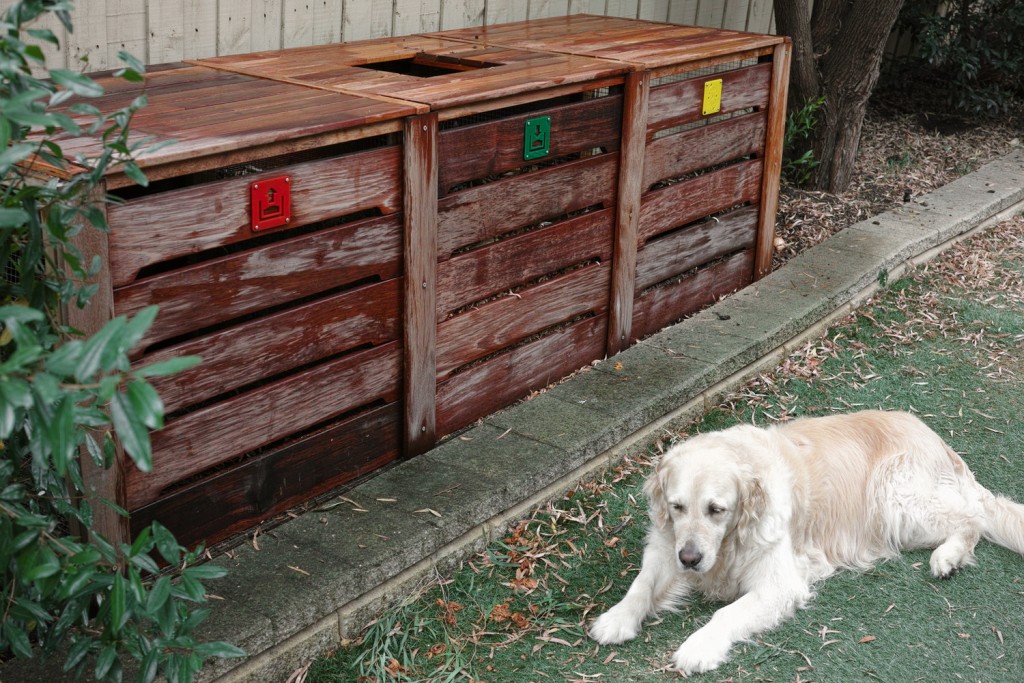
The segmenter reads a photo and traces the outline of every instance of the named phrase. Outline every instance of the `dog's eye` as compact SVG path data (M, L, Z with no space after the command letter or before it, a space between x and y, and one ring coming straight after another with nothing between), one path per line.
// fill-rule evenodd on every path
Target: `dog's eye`
M718 515L724 512L725 508L719 505L715 504L710 504L708 507L708 514L712 516Z
M672 509L677 512L681 513L685 513L686 509L685 505L677 503L673 503L675 504L672 504Z

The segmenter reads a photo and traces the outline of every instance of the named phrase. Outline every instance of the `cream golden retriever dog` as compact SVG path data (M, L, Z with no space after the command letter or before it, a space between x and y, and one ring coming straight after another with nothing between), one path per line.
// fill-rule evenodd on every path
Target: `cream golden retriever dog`
M639 573L623 599L592 623L589 634L601 644L619 643L636 637L645 618L670 607L692 589L713 599L730 602L684 641L673 656L673 667L685 673L713 670L726 660L731 645L779 624L810 599L814 583L842 568L866 569L876 562L897 556L901 549L934 548L929 562L932 575L945 579L965 565L974 563L973 550L980 537L1024 554L1024 507L980 486L962 459L919 419L907 413L867 411L845 415L800 419L765 429L745 425L697 436L668 451L645 485L652 522Z

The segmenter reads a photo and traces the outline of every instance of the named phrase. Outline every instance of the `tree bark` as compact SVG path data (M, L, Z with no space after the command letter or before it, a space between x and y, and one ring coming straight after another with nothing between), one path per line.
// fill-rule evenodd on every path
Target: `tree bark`
M853 172L868 101L878 78L886 40L891 32L904 0L861 0L848 5L840 26L818 60L825 98L823 108L825 125L818 125L813 136L815 154L819 164L815 170L814 184L817 189L840 192L848 187Z
M816 189L839 193L848 187L852 175L868 100L877 81L886 40L895 23L904 0L816 0L813 15L808 11L807 0L774 0L777 32L793 37L793 66L791 74L790 107L793 112L821 94L826 98L811 140L818 164L812 182Z
M798 111L810 101L817 98L820 93L820 84L813 49L814 43L812 39L811 14L806 0L774 0L776 27L778 34L790 36L793 41L788 108L790 112Z

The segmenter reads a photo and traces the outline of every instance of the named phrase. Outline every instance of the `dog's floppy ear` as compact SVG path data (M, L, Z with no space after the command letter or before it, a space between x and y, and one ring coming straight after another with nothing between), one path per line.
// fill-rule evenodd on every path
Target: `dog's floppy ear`
M664 466L665 458L670 454L665 454L645 481L643 489L648 501L648 512L653 523L660 528L667 527L669 520L668 510L664 495Z
M768 500L761 479L755 475L751 469L741 472L738 485L739 489L740 508L738 522L738 527L746 529L754 529L767 510Z

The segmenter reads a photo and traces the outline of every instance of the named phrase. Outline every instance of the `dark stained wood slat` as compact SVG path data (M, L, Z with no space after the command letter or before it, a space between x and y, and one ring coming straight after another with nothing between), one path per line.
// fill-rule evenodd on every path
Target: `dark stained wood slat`
M437 316L439 321L452 310L528 282L542 276L591 259L607 261L611 255L612 239L612 217L610 208L583 215L520 235L454 257L438 265Z
M178 541L187 546L214 543L283 512L333 488L372 471L396 459L400 453L399 410L396 403L355 416L268 453L257 455L235 467L199 480L131 512L132 531L134 535L154 521L159 521L174 532Z
M589 312L603 313L607 310L610 266L595 264L563 275L511 295L496 299L439 324L437 348L437 373L439 380L452 370L516 343L536 333Z
M526 396L531 392L559 380L604 355L607 322L605 315L581 320L563 329L471 367L440 384L438 390L438 434L442 436L461 428Z
M714 171L647 193L643 198L639 230L639 239L642 244L656 235L741 203L753 203L758 201L761 188L761 160L756 159L742 162Z
M636 290L641 291L658 283L742 249L752 249L755 243L758 212L757 207L742 208L713 220L691 226L646 244L639 252L636 276Z
M134 509L156 500L162 490L175 483L244 454L378 400L392 402L397 399L398 381L401 369L401 350L397 342L345 356L171 420L163 429L152 434L154 469L148 476L136 471L129 472L127 496L129 509Z
M447 130L441 133L439 142L440 184L443 193L458 183L508 171L529 164L523 160L523 138L525 120L540 116L550 116L552 133L549 159L599 147L612 151L618 148L622 96L610 96L536 111L499 120Z
M743 251L719 263L698 271L674 284L655 288L642 293L634 304L633 332L635 339L640 339L716 301L723 296L748 285L752 281L753 251Z
M438 206L439 254L442 259L458 248L590 206L601 205L608 207L614 202L618 154L605 154L503 179L457 192L441 199Z
M118 286L132 282L140 268L180 256L204 251L256 237L250 226L250 183L287 174L291 179L292 228L372 209L380 209L384 214L396 212L401 207L401 150L397 147L385 147L323 160L301 163L247 176L212 182L144 197L109 207L113 279Z
M156 323L142 343L147 345L274 306L373 277L384 280L396 277L401 270L401 220L397 216L365 220L274 243L269 245L144 279L115 291L115 311L119 314L131 314L147 305L159 304L161 309Z
M169 413L233 390L366 344L377 345L397 339L400 326L400 279L364 286L268 316L245 322L200 338L178 344L140 358L141 363L157 362L184 355L199 355L204 359L200 365L170 377L153 378L151 382L158 391Z
M707 118L702 113L704 83L710 80L722 79L721 111L714 115L726 114L750 108L767 106L771 81L771 64L764 63L755 65L655 86L651 88L649 111L649 133Z
M642 185L646 189L656 182L690 173L749 155L760 154L764 148L766 113L755 112L653 140L647 146L644 163Z

